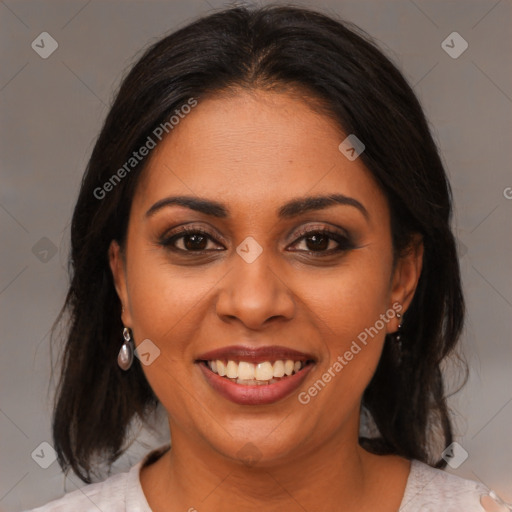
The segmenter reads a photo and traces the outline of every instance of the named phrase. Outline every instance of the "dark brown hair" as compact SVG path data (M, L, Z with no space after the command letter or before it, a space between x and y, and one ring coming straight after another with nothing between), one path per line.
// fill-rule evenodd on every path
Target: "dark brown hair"
M146 51L123 80L97 141L84 175L71 226L70 286L60 320L67 314L69 323L53 417L53 440L62 470L72 469L84 482L90 482L95 470L94 455L111 464L124 452L127 430L135 416L143 419L159 403L144 375L137 358L129 372L123 372L115 362L122 342L121 310L108 262L108 247L113 238L123 245L135 186L148 158L144 159L102 198L96 193L147 139L154 129L191 98L200 98L233 88L297 87L324 104L345 134L355 134L367 147L360 157L385 194L391 211L391 230L395 255L406 249L414 233L422 234L424 246L423 268L414 298L403 319L404 350L398 355L388 335L376 373L364 393L362 405L371 414L379 433L375 438L360 438L361 445L378 454L392 453L444 467L435 448L434 432L439 430L443 447L453 440L446 402L440 363L454 348L463 326L464 308L456 246L451 229L451 188L419 101L402 75L365 32L348 22L337 20L317 12L301 8L268 5L260 8L236 7L205 16L158 41Z

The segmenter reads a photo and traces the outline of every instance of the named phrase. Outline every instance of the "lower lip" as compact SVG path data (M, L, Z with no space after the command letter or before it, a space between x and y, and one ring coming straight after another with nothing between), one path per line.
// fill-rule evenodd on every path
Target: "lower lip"
M202 361L198 364L211 387L224 397L233 402L242 405L257 405L270 404L279 401L295 391L302 383L313 366L311 362L294 375L283 378L279 381L268 385L246 385L238 384L213 372Z

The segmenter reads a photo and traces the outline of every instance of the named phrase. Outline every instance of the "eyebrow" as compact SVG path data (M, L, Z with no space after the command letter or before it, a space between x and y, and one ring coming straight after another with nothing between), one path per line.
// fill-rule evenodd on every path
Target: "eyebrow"
M282 219L289 219L311 211L322 210L335 205L351 206L359 210L368 221L369 219L369 214L366 208L359 201L354 198L339 194L331 194L327 195L308 196L291 200L280 207L277 212L277 216ZM230 213L228 208L223 204L217 201L193 196L171 196L162 199L153 204L146 213L146 217L150 217L163 208L175 205L182 206L207 215L219 218L224 218L229 217Z

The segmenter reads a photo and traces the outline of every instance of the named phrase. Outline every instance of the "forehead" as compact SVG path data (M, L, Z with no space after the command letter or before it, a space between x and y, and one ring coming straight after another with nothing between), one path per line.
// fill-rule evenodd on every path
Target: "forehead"
M155 202L167 195L184 194L219 199L230 205L233 211L275 208L291 197L320 194L339 193L353 197L378 209L386 209L386 201L372 176L359 159L350 162L337 148L347 136L332 119L313 110L306 100L284 93L253 91L232 95L215 96L202 100L174 126L172 130L153 150L134 199L134 208L148 208Z

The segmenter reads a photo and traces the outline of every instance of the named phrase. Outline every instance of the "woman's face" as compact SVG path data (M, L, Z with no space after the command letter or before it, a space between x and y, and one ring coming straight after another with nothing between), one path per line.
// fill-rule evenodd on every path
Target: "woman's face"
M260 464L293 460L315 450L328 440L357 444L360 399L375 370L387 332L395 332L399 322L394 312L409 305L422 266L419 250L393 267L389 212L386 199L359 158L351 161L337 148L345 138L332 120L311 111L306 103L288 95L258 91L202 100L154 150L136 191L131 209L124 258L114 241L109 257L123 308L123 325L130 327L139 350L147 379L168 413L174 446L190 441L190 449L241 460L258 459ZM206 212L170 201L178 195L209 206ZM305 199L336 195L340 201L311 200L304 208L296 207ZM238 384L221 373L226 372L248 381ZM299 372L280 377L291 365ZM217 361L211 370L206 361Z

